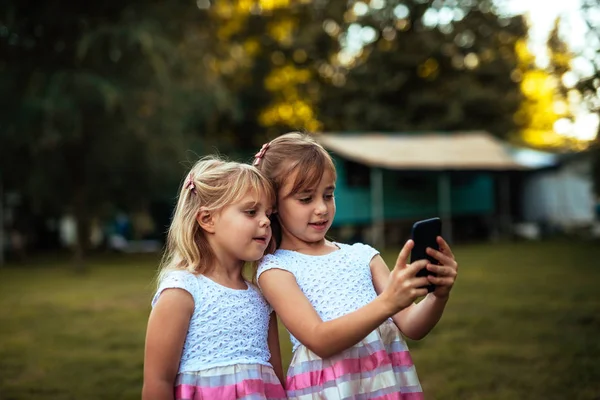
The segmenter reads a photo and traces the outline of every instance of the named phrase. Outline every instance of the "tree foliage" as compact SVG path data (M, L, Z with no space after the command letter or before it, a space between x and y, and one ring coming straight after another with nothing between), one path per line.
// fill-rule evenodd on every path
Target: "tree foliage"
M337 131L375 130L394 131L485 129L503 137L516 130L512 117L521 99L519 84L513 73L517 66L515 43L527 33L521 17L507 19L496 16L487 1L472 2L410 1L337 2L278 0L280 1L216 2L207 12L216 29L214 64L231 91L238 93L243 116L238 124L224 128L235 137L235 132L262 131L268 136L290 129ZM260 142L265 135L258 135L249 140L238 139L238 143Z
M127 4L86 2L75 5L55 0L34 5L20 1L9 4L1 18L0 54L2 74L0 80L3 93L1 123L2 144L0 170L6 187L15 189L26 195L43 214L73 213L77 221L79 241L78 254L80 259L87 242L90 220L109 206L133 207L158 194L180 173L177 161L183 159L191 128L208 119L211 114L228 109L227 100L217 95L221 91L216 74L211 77L201 62L206 39L196 27L197 20L189 15L190 7L177 3L140 1Z
M536 62L535 57L528 48L525 39L517 42L517 51L519 63L518 73L524 98L515 116L515 120L520 128L519 140L528 146L548 150L560 151L577 149L581 142L567 134L574 117L571 110L572 106L568 98L569 89L562 82L563 75L571 70L573 55L566 44L558 35L558 23L549 36L547 49L550 62L547 67L540 67Z

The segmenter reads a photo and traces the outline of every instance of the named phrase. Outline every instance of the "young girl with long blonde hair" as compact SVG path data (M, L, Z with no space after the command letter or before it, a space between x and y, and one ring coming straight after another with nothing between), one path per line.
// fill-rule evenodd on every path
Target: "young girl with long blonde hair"
M276 321L272 309L255 286L242 277L244 262L260 260L268 246L273 246L270 219L275 199L271 184L252 166L210 158L195 164L184 179L168 235L167 246L159 276L159 285L152 302L153 308L149 318L145 347L143 400L158 399L285 399L285 392L280 382L283 378Z

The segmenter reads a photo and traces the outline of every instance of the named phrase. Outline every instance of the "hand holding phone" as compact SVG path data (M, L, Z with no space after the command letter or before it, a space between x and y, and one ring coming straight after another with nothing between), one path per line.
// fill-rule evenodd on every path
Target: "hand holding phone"
M425 259L429 260L431 264L439 264L438 260L427 254L426 249L429 247L439 251L439 246L437 242L437 237L441 235L441 219L436 217L414 223L411 233L411 238L414 242L414 246L411 252L411 263L420 260ZM418 272L416 276L436 275L424 268ZM434 284L427 285L428 292L432 292L436 289Z

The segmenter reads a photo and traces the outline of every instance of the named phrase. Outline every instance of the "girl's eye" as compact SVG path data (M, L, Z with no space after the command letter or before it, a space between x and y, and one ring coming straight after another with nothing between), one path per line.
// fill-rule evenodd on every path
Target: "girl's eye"
M256 214L256 210L247 210L245 211L248 215L252 216L255 216Z
M326 198L324 199L330 200L334 198L334 194L330 194L323 196Z
M309 203L311 201L311 197L305 197L307 198L302 198L298 200L302 203Z

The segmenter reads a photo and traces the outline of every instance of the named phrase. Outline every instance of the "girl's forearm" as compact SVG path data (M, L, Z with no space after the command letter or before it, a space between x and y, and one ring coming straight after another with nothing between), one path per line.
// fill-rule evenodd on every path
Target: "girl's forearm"
M438 298L430 293L420 302L398 313L392 317L395 323L404 335L413 340L419 340L426 336L436 325L441 318L448 300L448 298L442 299Z
M311 338L308 343L304 343L309 349L322 358L328 358L356 344L374 330L392 315L393 311L379 297L365 306L353 312L333 320L322 322L314 327L309 337Z

